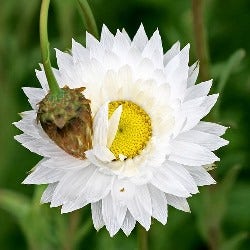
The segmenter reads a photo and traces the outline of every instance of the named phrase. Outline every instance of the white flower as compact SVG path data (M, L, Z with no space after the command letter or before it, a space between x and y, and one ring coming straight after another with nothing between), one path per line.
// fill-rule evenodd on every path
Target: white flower
M86 40L86 48L73 40L71 54L55 50L59 69L54 71L60 87L67 85L71 88L85 87L84 96L90 100L93 119L93 148L87 151L85 160L75 158L64 151L51 140L36 121L37 104L45 97L49 89L43 69L36 72L42 88L23 88L33 109L22 113L22 120L14 124L25 133L14 137L31 151L43 156L43 160L39 162L32 173L24 180L24 184L49 184L41 199L43 203L49 202L52 207L62 206L62 213L73 211L91 203L92 216L94 225L97 231L105 225L111 236L117 233L120 228L129 236L137 220L147 231L151 224L151 217L155 218L163 224L167 222L167 204L188 213L189 207L186 199L199 191L197 186L214 184L215 180L206 172L206 165L219 160L212 151L229 143L220 137L227 129L219 124L199 121L207 115L216 102L218 95L208 95L212 82L211 80L195 85L199 67L197 63L189 67L189 44L181 50L178 42L164 54L158 29L149 40L142 25L132 41L124 30L121 33L118 29L115 36L103 25L100 42L87 33Z

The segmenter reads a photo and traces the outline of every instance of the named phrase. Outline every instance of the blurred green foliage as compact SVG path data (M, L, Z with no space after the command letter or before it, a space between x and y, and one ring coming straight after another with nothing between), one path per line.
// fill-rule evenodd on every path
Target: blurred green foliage
M245 250L250 249L250 215L250 168L249 164L250 148L250 70L250 35L249 30L250 0L226 1L204 0L204 15L209 49L211 78L214 78L214 91L220 91L220 100L215 108L213 118L218 122L231 127L224 137L230 141L230 145L217 152L221 159L214 173L219 184L213 187L202 187L200 194L189 199L192 213L188 214L169 208L169 221L165 227L154 220L150 232L150 249L158 250L167 249L180 249ZM128 238L120 232L112 239L104 229L97 233L93 228L89 206L71 215L60 215L59 209L51 209L46 205L39 205L39 199L43 186L34 191L34 187L20 185L27 173L40 158L27 150L13 140L13 135L20 133L11 123L19 119L18 113L30 108L20 87L26 86L39 87L34 71L40 61L38 21L40 4L39 0L2 0L0 12L0 142L0 249L6 250L41 249L71 249L70 244L76 249L137 249L136 230ZM136 0L118 1L92 0L90 4L94 11L99 29L104 22L114 33L117 28L125 28L132 37L142 21L149 36L158 27L161 33L165 51L178 39L184 47L187 42L191 42L191 63L196 60L191 8L191 1L187 0L178 1L164 0ZM72 37L84 44L84 27L73 0L53 0L49 19L49 34L51 46L64 50L70 48ZM52 62L56 66L54 50L51 50ZM70 229L78 228L73 236L69 234Z

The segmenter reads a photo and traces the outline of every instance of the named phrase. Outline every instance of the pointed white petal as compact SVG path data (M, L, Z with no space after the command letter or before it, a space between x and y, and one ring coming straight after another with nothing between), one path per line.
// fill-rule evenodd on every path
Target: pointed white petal
M90 165L89 167L86 167L82 169L75 169L65 174L61 179L55 191L54 192L53 197L51 203L51 207L54 207L59 206L70 201L73 201L77 199L80 193L79 190L86 184L88 180L92 175L96 168L95 167Z
M107 229L108 230L111 237L115 235L119 230L121 226L118 222L115 215L114 214L114 207L113 200L111 194L108 194L102 201L102 213L104 222Z
M147 41L148 43L148 38L144 29L143 25L141 24L132 42L132 46L138 47L137 48L141 51L142 51L146 45Z
M104 225L104 222L102 214L102 201L97 201L99 202L91 203L91 206L92 218L94 226L97 231L101 229Z
M204 96L206 96L209 92L210 89L212 85L212 80L209 80L196 85L194 85L188 88L186 92L184 101L186 101L197 98Z
M185 188L189 193L193 194L198 193L198 189L196 184L194 180L187 170L181 165L177 163L168 161L167 161L162 165L165 167L165 171L167 171L172 174L173 178L174 178L180 182Z
M164 192L183 197L188 197L191 195L190 194L187 190L178 179L177 181L174 175L169 171L167 171L168 169L161 167L162 168L157 168L153 174L153 176L151 180L151 183L157 188Z
M180 43L178 40L164 55L164 66L166 66L170 60L176 56L180 51Z
M192 129L199 131L207 133L212 134L219 136L223 135L227 129L227 127L214 123L201 121Z
M206 97L202 97L191 100L184 103L183 102L182 109L182 115L187 117L186 118L186 123L184 129L183 127L183 131L186 131L192 128L196 125L197 125L200 120L208 114L216 102L218 97L218 94L213 94L215 95L210 95Z
M108 103L106 103L102 106L101 106L96 115L94 119L93 128L94 131L93 146L98 145L106 147L107 143L108 127Z
M212 151L219 149L219 148L228 144L228 141L221 138L215 135L203 132L197 131L195 129L179 134L175 139L175 140L180 141L198 144L199 145L208 149Z
M63 177L64 173L64 171L56 170L51 168L47 168L42 165L42 164L44 160L41 160L35 167L35 168L26 178L22 183L25 184L44 184L53 183L58 181Z
M194 85L197 79L199 71L199 62L195 62L189 69L188 76L187 86L190 87Z
M185 166L185 167L189 172L192 176L198 186L208 185L215 184L216 182L212 177L204 168L205 167L199 166Z
M77 42L73 39L72 40L72 54L74 62L80 62L89 61L90 57L89 50L88 50L79 43Z
M120 105L114 112L110 118L108 122L108 134L107 147L110 148L116 135L120 120L120 119L122 112L122 105Z
M136 222L134 218L129 211L127 211L122 227L121 227L123 231L126 235L126 236L130 235L131 232L135 226Z
M109 30L106 26L107 25L103 25L101 33L101 43L105 49L111 50L113 46L114 40L114 36Z
M195 166L199 166L214 163L215 161L219 161L219 159L216 155L206 148L201 146L197 144L174 140L171 144L171 153L169 159L171 161L173 161L181 164Z
M166 194L167 203L172 206L176 208L177 209L181 210L185 212L190 212L190 208L188 203L186 199L186 198L175 196L174 195Z
M48 185L48 186L43 193L41 199L41 203L47 203L51 202L53 194L58 184L58 182L54 183L52 183Z
M167 205L167 201L164 193L152 185L148 185L148 186L150 193L152 204L152 216L155 218L164 225L167 223L168 212Z
M28 98L31 105L33 109L37 109L38 107L39 102L45 97L46 93L43 89L39 88L24 87L22 88L25 94Z

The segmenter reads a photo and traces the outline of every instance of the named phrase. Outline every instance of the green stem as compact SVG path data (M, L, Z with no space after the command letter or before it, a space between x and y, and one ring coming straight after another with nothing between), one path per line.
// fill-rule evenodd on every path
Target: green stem
M97 38L99 38L99 35L95 19L92 11L87 1L88 0L77 0L79 5L80 12L84 21L86 29L88 32Z
M140 224L138 227L138 249L141 250L146 250L150 249L148 247L148 233Z
M48 83L50 90L52 94L56 94L60 93L60 88L57 82L53 73L50 61L49 52L49 45L47 28L48 14L50 0L42 0L41 8L40 13L40 43L42 59L43 64Z
M196 54L200 61L200 77L202 81L207 80L209 77L209 59L206 40L205 37L204 20L203 15L203 11L202 0L192 0L192 9L193 23L194 33L196 48Z

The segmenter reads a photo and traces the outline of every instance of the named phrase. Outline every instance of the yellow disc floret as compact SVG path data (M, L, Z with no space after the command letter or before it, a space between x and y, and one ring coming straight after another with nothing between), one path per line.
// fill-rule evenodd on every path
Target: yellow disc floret
M109 118L113 113L118 107L118 106L122 105L122 112L116 135L110 148L111 152L115 155L116 159L119 159L119 155L123 155L127 158L132 158L140 154L141 150L145 148L148 142L152 135L152 131L151 120L149 116L141 107L130 101L114 101L109 103Z

